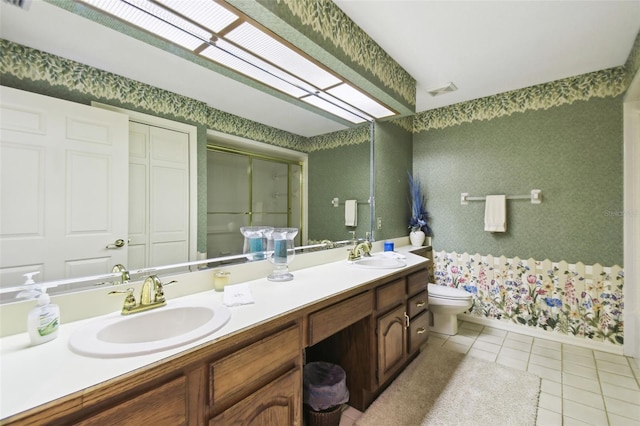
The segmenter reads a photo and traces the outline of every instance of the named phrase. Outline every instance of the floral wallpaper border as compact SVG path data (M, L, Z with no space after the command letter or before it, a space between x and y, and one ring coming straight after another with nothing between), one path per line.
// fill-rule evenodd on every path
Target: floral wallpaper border
M473 304L467 315L504 321L570 336L617 345L624 345L623 299L624 271L619 266L605 267L601 265L568 264L564 261L556 262L514 258L494 257L489 255L449 253L443 251L434 253L435 263L435 284L464 289L473 294Z
M368 127L350 129L309 138L297 135L259 123L210 107L202 102L74 61L14 43L0 38L0 49L2 56L0 63L0 77L12 76L20 80L29 80L33 82L45 82L51 86L65 88L71 92L89 96L93 99L105 102L116 102L149 112L177 117L192 123L196 123L211 129L303 152L334 148L340 146L368 142L369 138Z
M411 132L416 133L432 129L440 129L478 120L488 120L530 110L548 109L554 107L596 97L614 97L625 92L628 86L628 80L625 67L621 66L615 68L584 74L521 89L498 94L419 113L414 116Z

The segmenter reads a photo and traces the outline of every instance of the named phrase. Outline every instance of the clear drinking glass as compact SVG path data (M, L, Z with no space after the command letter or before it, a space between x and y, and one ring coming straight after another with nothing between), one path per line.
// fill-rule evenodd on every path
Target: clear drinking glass
M266 278L271 281L288 281L293 279L293 275L288 270L288 264L295 258L295 244L294 239L298 232L298 228L274 228L265 232L267 239L267 256L269 260L274 266L273 272Z

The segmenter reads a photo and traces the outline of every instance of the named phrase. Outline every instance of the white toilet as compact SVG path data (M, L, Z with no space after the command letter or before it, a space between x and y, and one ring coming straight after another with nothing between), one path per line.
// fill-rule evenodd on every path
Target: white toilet
M462 313L472 306L472 294L462 289L428 283L428 290L429 309L433 315L433 324L430 328L430 330L441 334L454 335L458 333L458 327L457 314Z

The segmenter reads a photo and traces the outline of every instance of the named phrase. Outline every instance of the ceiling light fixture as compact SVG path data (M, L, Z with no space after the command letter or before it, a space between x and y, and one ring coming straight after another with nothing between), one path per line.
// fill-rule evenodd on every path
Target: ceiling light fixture
M239 12L227 5L212 1L158 0L77 0L182 47L196 54L233 70L261 83L353 123L359 123L398 114L348 83L316 62L260 28Z

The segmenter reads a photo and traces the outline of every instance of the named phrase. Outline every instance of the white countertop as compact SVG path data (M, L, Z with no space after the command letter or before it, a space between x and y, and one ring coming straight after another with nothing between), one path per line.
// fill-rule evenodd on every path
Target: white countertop
M180 347L145 355L121 358L96 358L79 355L70 350L68 344L71 334L80 327L99 317L61 324L58 339L36 346L30 346L28 334L24 333L0 338L0 420L87 388L203 344L214 342L225 336L357 287L426 262L425 258L409 253L408 249L400 248L399 252L406 255L407 266L399 269L364 269L348 265L344 260L294 271L294 280L280 283L269 281L265 278L247 281L256 303L228 308L233 312L228 323L217 331L199 340ZM182 297L181 301L210 299L212 304L222 305L222 293L211 290Z

